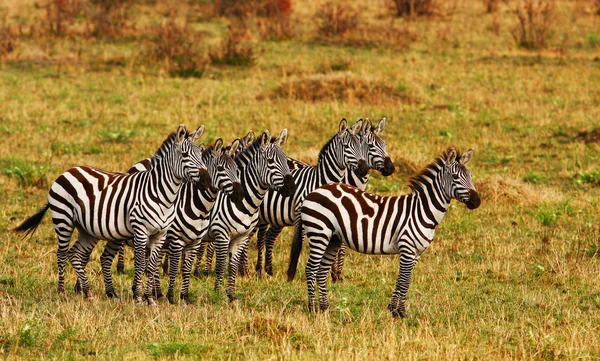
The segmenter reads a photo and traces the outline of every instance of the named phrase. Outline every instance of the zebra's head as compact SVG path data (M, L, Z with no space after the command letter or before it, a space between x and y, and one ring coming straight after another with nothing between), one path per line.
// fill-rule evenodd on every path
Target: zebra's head
M472 181L472 176L470 171L466 168L466 164L472 159L474 150L470 149L462 155L457 154L456 148L449 148L442 156L444 163L445 173L445 177L444 187L450 197L454 198L463 203L470 209L475 209L479 207L480 203L480 199L478 194Z
M369 156L368 161L370 168L380 171L383 176L388 176L394 173L395 167L387 151L387 146L385 141L380 136L381 132L385 129L386 120L385 116L376 126L372 126L371 121L367 118L363 127L363 133L369 148L368 152Z
M349 129L345 118L340 121L337 137L341 144L342 158L342 168L347 168L348 170L352 170L356 169L356 174L360 176L364 176L369 173L368 156L368 147L366 143L358 134L362 131L363 121L360 120Z
M173 168L175 177L188 181L196 182L200 187L205 188L209 187L211 183L211 179L206 166L202 158L202 154L204 150L204 146L197 146L195 143L204 132L204 125L201 126L191 133L187 132L185 125L181 124L176 133L176 138L174 146L174 150L175 163Z
M241 138L235 139L238 141L238 145L234 152L233 151L232 157L234 158L247 148L252 144L255 138L254 130L250 130L247 134L247 135ZM225 147L225 151L230 151L232 146L233 146L233 142Z
M237 166L231 155L235 154L239 145L239 139L237 139L229 146L229 150L224 150L222 138L218 138L215 142L213 146L208 148L203 154L203 159L206 165L211 178L211 187L213 192L222 191L230 197L235 202L241 202L243 195L243 191L237 172Z
M261 136L261 156L264 157L264 169L261 170L263 177L264 184L267 184L272 189L280 192L281 195L285 197L292 196L296 190L296 186L291 175L290 170L287 164L287 158L281 147L286 143L288 135L287 129L284 129L276 139L272 141L270 135L269 131L263 132Z

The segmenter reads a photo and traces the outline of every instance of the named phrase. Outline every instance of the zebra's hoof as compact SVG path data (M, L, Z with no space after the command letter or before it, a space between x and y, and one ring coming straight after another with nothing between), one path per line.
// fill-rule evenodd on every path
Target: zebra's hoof
M150 296L147 300L148 306L155 307L159 306L158 305L155 299L151 297Z
M393 309L395 310L391 310L391 313L394 318L405 318L406 316L406 314L404 310L398 309Z
M136 305L137 304L142 304L144 302L142 297L140 296L135 296L137 297L134 297Z
M308 307L308 309L309 313L313 314L316 313L316 307L313 303L313 305L309 304Z
M117 265L117 274L125 274L124 267L123 265Z
M167 295L167 299L170 304L175 304L174 297L175 296L171 293L168 293Z
M82 290L82 289L81 285L79 281L77 281L74 287L74 290L75 294L81 294Z
M272 267L265 267L265 271L268 276L272 277L273 275L273 271Z
M193 272L193 276L197 278L202 278L202 276L203 276L201 271L197 268L195 268Z
M113 299L120 300L119 296L113 291L114 292L107 292L106 294L108 298Z
M183 304L186 305L192 305L192 303L189 298L189 296L185 295L180 295L180 298Z
M237 297L233 295L229 295L229 294L227 295L230 303L232 303L236 301L237 301Z

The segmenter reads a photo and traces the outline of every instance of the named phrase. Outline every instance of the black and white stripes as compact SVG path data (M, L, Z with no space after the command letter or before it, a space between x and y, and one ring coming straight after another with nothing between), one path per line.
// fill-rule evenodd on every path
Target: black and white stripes
M465 166L472 158L473 149L459 156L454 148L450 148L417 175L410 180L411 194L397 197L385 197L369 193L354 187L339 183L325 185L308 195L303 204L301 211L301 221L305 234L309 239L310 254L306 269L308 296L308 306L310 311L316 311L315 282L319 285L320 307L323 311L329 307L326 286L326 278L338 250L342 244L360 253L375 254L400 254L400 270L395 289L388 307L393 315L405 317L405 300L413 267L424 250L428 248L433 239L436 228L444 216L453 198L467 205L468 209L476 209L481 203L471 179L471 174Z

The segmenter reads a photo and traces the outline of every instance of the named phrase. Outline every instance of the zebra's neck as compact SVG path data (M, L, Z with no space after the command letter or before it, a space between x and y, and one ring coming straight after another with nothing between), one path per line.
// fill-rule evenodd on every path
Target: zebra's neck
M318 179L320 180L320 185L325 184L343 181L346 175L347 169L339 162L339 158L343 156L343 145L340 143L329 142L321 152L317 166ZM336 146L333 145L337 145L338 152L342 154L336 154Z
M353 171L346 171L346 175L345 178L344 183L354 186L360 189L365 190L369 179L369 173L362 177L356 174L357 169Z
M426 221L431 221L434 229L440 223L448 209L450 204L451 198L446 195L446 188L442 180L444 175L442 169L438 168L431 168L426 176L421 176L410 184L413 191L412 195L415 199L415 210L412 214L421 214L427 217Z
M153 163L153 168L147 173L149 177L149 187L154 191L148 195L154 198L154 201L166 207L170 207L175 201L178 193L182 184L182 179L176 176L175 175L171 167L168 166L169 162L170 154L155 160Z
M243 169L240 176L241 183L244 191L244 196L242 204L247 214L252 214L256 213L262 202L270 186L261 183L258 171L259 167L255 165L256 161L252 163L245 167ZM239 205L237 209L241 209Z

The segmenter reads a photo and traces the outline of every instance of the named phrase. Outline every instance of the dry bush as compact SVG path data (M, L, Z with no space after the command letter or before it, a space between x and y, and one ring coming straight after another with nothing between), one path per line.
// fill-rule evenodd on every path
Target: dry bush
M132 4L132 0L90 0L90 3L86 10L87 16L88 14L89 23L92 27L90 33L96 37L109 38L113 39L123 35L127 28L127 23L128 13Z
M594 11L595 9L594 13L599 16L600 16L600 0L595 0L594 3Z
M255 64L256 60L256 53L250 41L251 39L249 30L242 24L229 26L226 38L222 40L221 45L210 53L210 58L213 64L217 64L239 66L250 66Z
M315 16L318 28L318 34L323 38L327 38L345 36L357 29L360 18L359 13L350 7L344 2L341 3L329 2L321 6Z
M553 32L551 27L554 20L554 7L551 2L540 0L524 0L515 8L514 12L518 19L518 23L512 32L513 37L519 46L529 49L541 49L547 46Z
M404 17L431 16L435 15L439 13L439 4L438 0L390 0L390 8L394 15L400 17Z
M417 39L417 34L413 31L405 27L400 27L393 24L383 25L377 24L365 26L361 26L355 31L345 38L343 42L348 45L361 46L381 46L390 47L396 49L405 49Z
M0 25L0 63L4 59L17 48L18 44L17 37L13 33L11 29L6 23L6 19L5 17Z
M489 13L493 13L497 11L499 7L500 0L482 0L486 9L487 12Z
M290 39L294 37L294 30L290 18L291 13L292 13L291 0L264 0L259 8L257 12L258 18L258 27L263 38L275 40Z
M78 17L83 15L85 4L85 0L50 0L46 5L46 16L43 20L49 32L55 35L62 36L66 35L68 32L68 27L75 23Z
M193 34L187 25L181 26L177 25L172 17L171 19L161 25L154 28L152 34L149 46L143 55L147 59L155 63L163 63L171 76L192 77L201 77L209 64L208 60L197 46L197 36Z
M242 20L244 20L251 16L255 13L257 5L258 0L217 0L214 2L215 8L215 13L221 16L225 16L231 18L236 18Z
M412 102L412 100L402 92L385 83L379 81L367 79L347 73L335 73L331 74L321 74L304 77L284 83L277 88L270 96L273 99L280 98L284 98L311 102L333 100L348 102L353 101L372 103L377 103L395 101L403 101Z
M550 200L556 201L562 199L562 196L552 189L542 189L518 179L512 179L500 176L491 176L493 177L476 182L476 186L481 197L491 204L519 204L525 206L537 204Z

